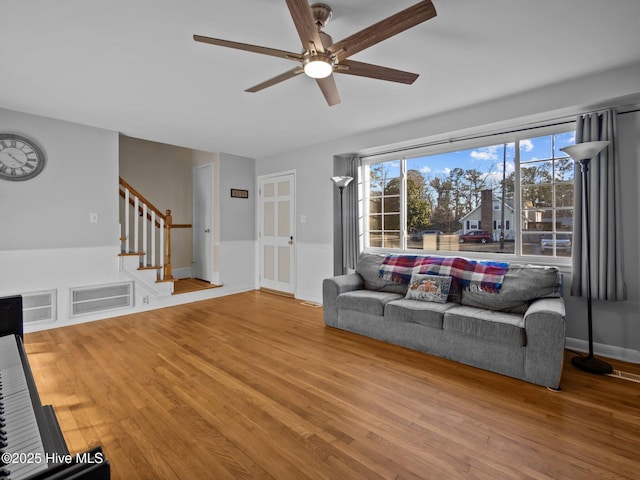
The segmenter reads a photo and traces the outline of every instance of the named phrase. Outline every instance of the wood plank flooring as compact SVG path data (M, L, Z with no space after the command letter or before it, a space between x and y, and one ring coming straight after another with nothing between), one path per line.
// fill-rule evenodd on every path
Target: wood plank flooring
M220 287L220 285L212 284L203 280L198 279L194 278L186 278L182 279L178 279L174 281L174 294L179 294L203 290Z
M561 393L323 326L322 310L292 299L261 292L247 293L25 335L25 345L42 401L53 405L72 454L101 443L112 466L112 479L324 479L331 480L414 479L638 479L640 475L640 383L582 373L565 361ZM617 369L640 374L639 366L612 362Z

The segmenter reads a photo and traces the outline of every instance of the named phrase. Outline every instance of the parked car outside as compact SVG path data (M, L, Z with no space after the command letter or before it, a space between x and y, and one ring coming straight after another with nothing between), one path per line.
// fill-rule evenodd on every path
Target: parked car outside
M556 236L555 245L557 250L566 250L571 249L572 243L570 235L565 233L557 233ZM552 234L544 234L541 238L540 243L540 247L542 251L549 249L553 250L553 245L554 243Z
M488 232L480 230L471 230L467 232L459 235L459 243L471 242L475 242L486 243L492 240L491 234Z

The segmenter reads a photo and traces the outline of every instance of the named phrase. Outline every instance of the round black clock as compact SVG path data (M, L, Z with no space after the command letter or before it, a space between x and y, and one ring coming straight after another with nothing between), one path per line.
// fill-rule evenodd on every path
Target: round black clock
M12 181L22 181L30 179L38 175L43 170L45 162L45 158L41 149L32 141L28 139L17 135L9 134L0 134L0 178Z

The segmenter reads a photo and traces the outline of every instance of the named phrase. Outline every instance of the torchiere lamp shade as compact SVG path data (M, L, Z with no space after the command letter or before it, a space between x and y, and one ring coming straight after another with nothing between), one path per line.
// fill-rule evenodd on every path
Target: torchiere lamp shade
M592 142L585 142L562 148L560 150L564 152L576 161L591 159L594 157L607 146L609 145L610 141L594 141Z

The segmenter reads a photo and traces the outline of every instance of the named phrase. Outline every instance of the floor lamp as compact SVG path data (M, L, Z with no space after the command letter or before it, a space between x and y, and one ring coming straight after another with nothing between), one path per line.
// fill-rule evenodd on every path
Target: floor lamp
M591 373L602 374L607 374L613 371L612 367L607 363L594 357L593 352L592 302L591 285L591 256L589 214L588 173L590 160L600 153L611 142L607 141L595 141L591 142L586 142L566 147L560 149L576 161L580 163L581 170L584 219L583 226L583 233L586 239L586 253L587 301L587 312L588 330L589 352L588 356L577 356L572 358L572 364L580 369Z
M341 273L344 274L344 232L343 209L343 192L345 187L350 184L353 178L349 176L335 176L330 178L339 189L340 195L340 228L341 264Z

